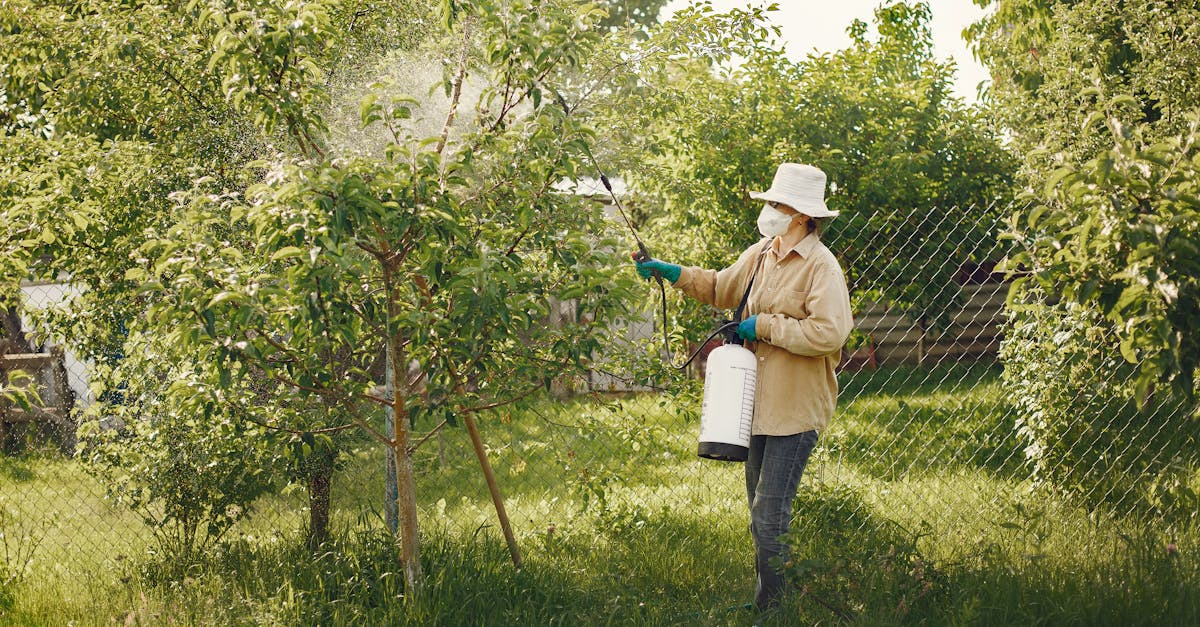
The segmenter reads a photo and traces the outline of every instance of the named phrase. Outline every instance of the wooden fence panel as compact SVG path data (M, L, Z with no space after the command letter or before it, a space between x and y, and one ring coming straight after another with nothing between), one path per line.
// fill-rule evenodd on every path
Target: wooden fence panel
M923 328L919 322L879 304L869 304L856 315L856 328L870 338L871 346L846 354L844 361L858 366L865 366L872 362L878 366L909 364L930 365L946 360L996 360L1002 336L1004 310L1008 289L1008 283L985 283L962 286L964 305L951 316L951 323L945 328Z

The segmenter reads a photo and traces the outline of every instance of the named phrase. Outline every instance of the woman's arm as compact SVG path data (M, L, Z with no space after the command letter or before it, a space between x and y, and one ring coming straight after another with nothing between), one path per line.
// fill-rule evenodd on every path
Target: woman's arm
M761 241L745 250L731 266L719 271L693 267L683 267L679 280L673 285L689 296L704 303L723 309L735 308L740 302L750 276L753 271L763 247Z

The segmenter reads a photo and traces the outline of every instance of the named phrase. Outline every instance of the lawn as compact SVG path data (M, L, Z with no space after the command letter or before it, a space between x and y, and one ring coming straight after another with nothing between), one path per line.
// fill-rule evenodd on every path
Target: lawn
M793 561L787 570L799 589L778 613L760 618L743 607L754 587L740 466L696 459L694 399L651 395L542 401L527 409L490 415L480 423L525 562L513 568L465 431L451 428L421 448L418 480L426 587L419 597L405 596L396 545L381 528L382 454L365 442L358 443L335 480L335 540L316 552L304 547L305 498L301 490L267 497L200 563L177 569L157 548L138 517L104 499L102 487L75 462L46 454L0 460L0 503L9 583L0 592L0 622L8 624L614 624L1001 624L1200 624L1200 536L1195 519L1163 521L1083 509L1030 484L995 368L946 368L846 373L839 415L822 438L797 500ZM12 556L37 544L28 567Z

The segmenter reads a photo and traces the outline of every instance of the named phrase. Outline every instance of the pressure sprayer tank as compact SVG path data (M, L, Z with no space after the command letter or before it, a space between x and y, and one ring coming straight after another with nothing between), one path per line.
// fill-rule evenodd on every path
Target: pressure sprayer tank
M699 457L725 461L745 462L748 454L754 406L757 366L754 354L742 346L735 344L724 344L713 351L708 355L703 396L698 451Z

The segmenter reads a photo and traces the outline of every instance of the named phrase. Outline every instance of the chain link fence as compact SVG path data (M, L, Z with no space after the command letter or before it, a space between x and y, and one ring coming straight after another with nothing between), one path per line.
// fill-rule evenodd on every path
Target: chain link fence
M1160 530L1169 547L1197 537L1195 516L1179 515L1183 496L1197 488L1194 425L1178 405L1134 408L1120 364L1100 356L1078 316L1034 295L1010 302L1008 282L994 267L1004 253L995 237L1003 211L930 211L928 221L897 232L882 230L851 250L840 249L837 230L826 239L847 270L855 300L857 329L843 353L838 412L811 459L798 499L793 544L801 554L818 533L909 547L933 563L1004 551L1018 561L1059 555L1061 569L1104 548L1117 564L1135 531ZM596 375L593 390L548 398L528 409L493 411L479 418L483 439L520 546L535 553L557 534L658 526L670 540L663 553L718 550L750 555L742 466L696 458L698 394L611 393L612 379ZM2 367L35 372L42 410L21 410L9 402L0 409L2 456L0 464L0 573L32 580L110 578L164 550L151 519L134 510L75 454L74 417L95 401L88 385L93 365L75 358L69 342L60 347L46 340L26 315L30 354L10 349ZM455 535L498 533L497 515L465 430L448 428L417 436L418 499L423 532ZM331 488L333 532L384 525L384 449L363 437L339 436L340 457ZM258 543L288 542L308 526L311 501L306 486L279 476L222 537ZM69 283L32 283L21 288L28 310L64 305L76 291ZM882 259L880 251L922 250L921 257ZM1048 392L1036 384L1049 379L1061 384ZM904 247L905 238L920 238L922 247ZM637 333L659 332L642 322Z

